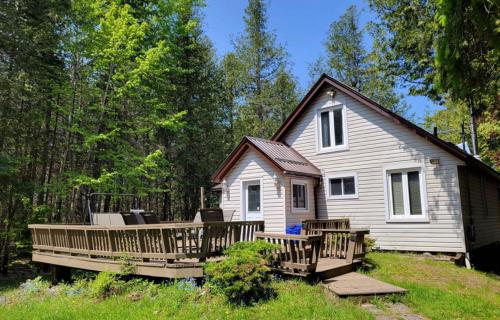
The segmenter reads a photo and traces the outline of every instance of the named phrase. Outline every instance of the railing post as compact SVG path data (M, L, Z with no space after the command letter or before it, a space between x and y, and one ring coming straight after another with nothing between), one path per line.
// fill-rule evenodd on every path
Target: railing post
M89 238L88 231L85 226L84 228L85 228L84 232L85 236L85 240L87 252L88 257L90 258L91 256L90 239Z
M358 233L355 231L351 231L350 233L347 250L346 259L348 263L352 263L354 259L355 250L357 241Z

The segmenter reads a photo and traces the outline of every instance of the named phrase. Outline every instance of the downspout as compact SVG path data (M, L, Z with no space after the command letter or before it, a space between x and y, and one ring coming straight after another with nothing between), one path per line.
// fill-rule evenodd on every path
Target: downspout
M318 194L319 186L322 182L322 178L319 178L318 182L319 183L314 186L314 213L315 219L319 219L318 201Z

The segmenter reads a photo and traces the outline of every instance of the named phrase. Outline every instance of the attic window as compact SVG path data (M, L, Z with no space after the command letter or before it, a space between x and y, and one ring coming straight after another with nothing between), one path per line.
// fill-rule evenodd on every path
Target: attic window
M341 150L347 148L347 139L346 132L347 134L346 121L346 113L345 106L341 105L320 109L318 116L318 152L327 152Z

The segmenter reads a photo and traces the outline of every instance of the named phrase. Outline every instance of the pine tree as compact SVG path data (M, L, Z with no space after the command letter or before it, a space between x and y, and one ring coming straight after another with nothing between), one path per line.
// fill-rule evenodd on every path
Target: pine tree
M264 0L249 0L245 13L245 32L235 41L235 55L240 67L239 74L240 82L242 86L242 94L241 99L237 120L235 124L235 137L238 142L244 134L268 138L276 131L282 120L295 106L297 100L296 81L290 74L287 64L287 53L282 45L277 44L275 34L269 31L267 25L267 8Z
M321 57L310 66L310 74L313 81L317 79L321 73L328 73L338 80L350 86L371 98L387 108L405 116L409 107L402 100L402 96L395 91L396 85L396 78L385 71L388 62L385 58L383 44L379 38L383 35L375 31L369 33L373 40L373 48L369 53L363 46L363 40L364 28L359 27L359 14L355 6L350 6L338 20L331 23L325 43L326 57Z

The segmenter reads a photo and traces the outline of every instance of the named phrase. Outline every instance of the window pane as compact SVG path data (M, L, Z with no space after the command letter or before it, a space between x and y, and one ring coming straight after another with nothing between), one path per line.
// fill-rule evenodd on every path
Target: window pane
M335 145L342 145L344 144L343 140L343 126L342 113L342 109L336 109L333 113L334 123Z
M301 208L305 209L306 207L306 187L307 186L303 185L294 184L293 187L293 204L294 208Z
M344 195L351 195L355 194L355 181L354 177L345 177L347 178L343 178L343 185Z
M403 194L402 177L402 173L392 173L391 176L391 184L392 198L393 214L396 215L404 215L404 203Z
M260 185L251 185L249 186L248 187L248 211L260 211Z
M321 131L322 147L329 147L331 146L330 135L330 129L329 112L324 112L322 113L321 114Z
M410 215L422 215L421 200L420 190L419 175L419 171L414 171L412 172L408 172L408 187L409 191L410 209Z
M338 178L340 179L330 179L330 189L331 195L335 195L334 196L338 195L342 195L342 179Z

